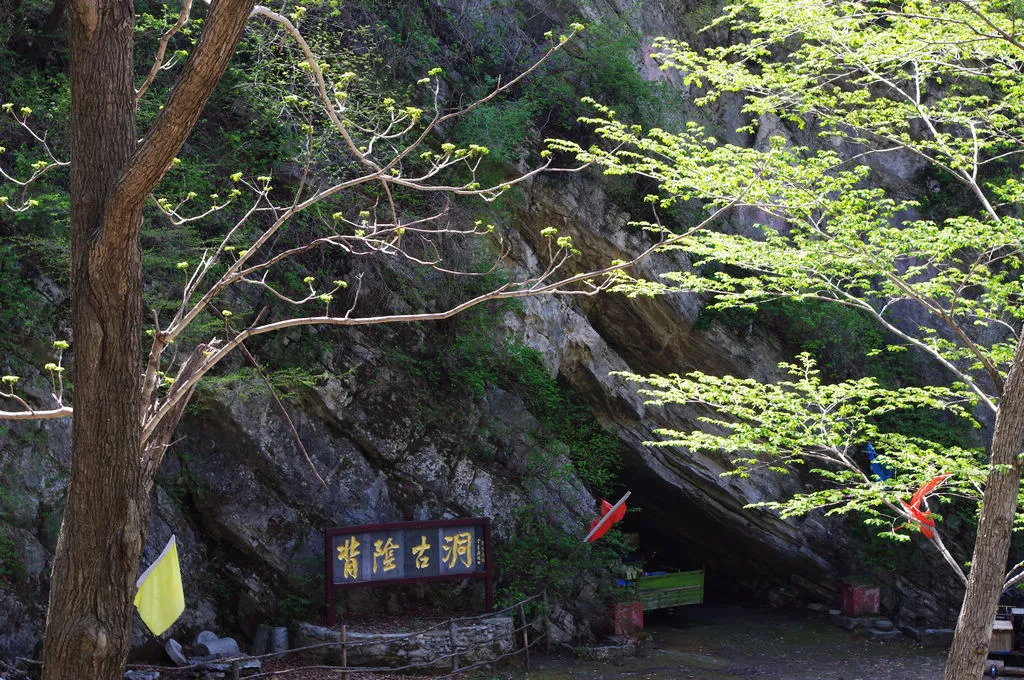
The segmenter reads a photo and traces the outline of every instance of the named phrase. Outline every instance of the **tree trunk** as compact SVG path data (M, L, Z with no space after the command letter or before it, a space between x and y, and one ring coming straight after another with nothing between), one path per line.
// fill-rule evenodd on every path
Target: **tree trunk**
M944 680L973 680L982 677L984 662L987 656L998 600L1002 592L1021 475L1021 462L1019 455L1024 449L1024 335L1015 348L1014 360L999 402L990 458L991 467L983 498L970 574L965 595L945 669Z
M118 225L105 218L107 205L120 173L137 148L133 78L134 11L132 0L73 0L70 25L71 61L71 165L70 179L72 247L71 296L72 303L74 412L72 431L72 467L68 496L53 568L44 645L43 680L120 679L130 640L133 595L148 517L148 493L140 482L139 366L141 325L141 257L137 239L141 216L140 208L115 216Z
M73 382L72 468L68 496L53 566L43 654L43 680L120 680L129 647L135 584L148 521L148 497L154 471L143 473L140 413L141 350L141 255L138 240L143 204L183 144L227 66L254 0L214 0L206 17L204 31L163 110L140 146L136 129L133 57L135 12L132 0L70 0L71 102L71 171Z

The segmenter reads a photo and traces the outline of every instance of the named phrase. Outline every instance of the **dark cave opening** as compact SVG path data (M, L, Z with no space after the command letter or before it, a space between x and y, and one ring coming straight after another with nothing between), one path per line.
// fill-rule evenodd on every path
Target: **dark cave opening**
M756 593L740 585L731 576L732 567L713 557L701 544L688 540L645 516L642 505L637 511L627 515L623 521L621 530L636 542L636 551L628 556L629 563L639 566L647 573L704 570L704 601L709 603L750 605L756 603Z
M707 543L687 535L686 531L664 525L659 513L637 502L636 509L623 520L622 531L636 537L637 551L629 558L638 558L640 564L646 573L704 570L704 599L706 603L754 606L758 605L758 593L774 586L774 579L768 577L763 580L751 579L748 574L738 579L736 572L741 565L727 558L728 546L718 545L712 549ZM742 560L749 569L750 563L746 560Z
M645 571L684 571L704 569L704 599L705 603L766 607L802 607L813 602L837 602L840 574L832 573L808 551L799 551L765 529L765 523L758 520L758 511L744 509L740 500L732 497L725 486L708 484L709 492L697 500L656 474L647 465L626 465L620 480L632 493L621 529L625 533L635 535L636 551Z

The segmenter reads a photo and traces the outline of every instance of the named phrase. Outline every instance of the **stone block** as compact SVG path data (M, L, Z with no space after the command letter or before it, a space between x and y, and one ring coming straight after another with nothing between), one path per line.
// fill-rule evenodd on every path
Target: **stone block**
M160 676L160 671L129 670L124 673L124 680L158 680ZM0 680L4 680L1 677Z
M831 615L830 619L834 624L847 630L851 630L868 626L874 620L869 618L856 617L839 613L841 614Z
M174 664L179 667L186 666L188 662L182 650L181 644L172 638L165 643L164 648L169 657Z
M619 638L612 640L609 644L589 646L574 647L573 650L578 658L599 661L611 661L636 656L637 644L632 638Z
M264 624L259 624L253 639L251 653L255 656L261 655L267 653L269 649L269 641L271 630L271 626Z
M249 658L237 660L240 678L260 672L261 668L261 663L258 659ZM225 661L214 661L203 664L200 668L200 671L206 672L230 674L233 666L235 662Z
M193 651L199 656L219 658L236 657L241 654L238 644L233 638L218 638L214 636L213 640L208 637L204 641L194 646Z
M901 641L905 638L902 632L898 630L881 630L874 628L866 628L859 632L870 640L880 642L894 642Z
M365 633L349 630L347 634L349 664L353 666L402 666L414 663L422 664L424 668L442 669L451 667L451 637L447 626L418 633ZM461 665L493 660L511 651L514 645L514 629L512 618L507 616L495 616L457 624L455 631L455 648ZM297 625L294 643L298 647L340 641L340 631L302 622ZM340 645L301 652L302 658L308 661L337 663L340 653Z
M319 626L305 622L299 622L295 630L294 643L297 648L305 647L327 643L340 643L340 630L323 626ZM318 647L317 649L307 650L299 653L302 659L311 663L324 664L337 664L340 660L340 646L334 646Z
M195 638L192 643L193 647L213 640L217 640L218 636L214 632L207 630L203 630L197 634Z
M275 627L270 630L268 645L268 652L273 653L283 652L289 650L288 639L288 632L286 627Z

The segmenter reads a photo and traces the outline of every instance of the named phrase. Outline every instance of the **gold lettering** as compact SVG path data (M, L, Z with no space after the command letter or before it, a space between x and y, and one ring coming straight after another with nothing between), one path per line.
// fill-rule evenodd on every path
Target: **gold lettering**
M343 572L343 578L347 578L358 579L358 557L361 553L358 549L360 544L355 536L350 536L342 545L337 546L338 555L338 559L344 563Z
M442 561L446 563L449 568L453 568L457 561L461 560L466 567L472 566L473 555L472 546L473 537L471 532L460 532L444 538L442 548L443 552L442 557Z
M382 558L382 570L386 572L392 570L396 569L395 551L401 547L393 541L389 536L386 541L378 540L374 542L373 562L372 571L376 574L378 570L378 558Z
M417 569L424 569L429 567L429 556L426 552L432 547L426 540L426 536L421 534L421 543L411 549L412 552L415 558L414 564Z

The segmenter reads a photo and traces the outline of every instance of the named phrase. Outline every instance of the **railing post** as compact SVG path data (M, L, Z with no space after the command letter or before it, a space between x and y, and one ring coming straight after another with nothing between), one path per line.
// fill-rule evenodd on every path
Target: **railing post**
M449 622L449 631L450 647L452 654L452 665L453 673L457 673L459 669L459 664L456 637L456 625L454 621Z
M347 625L342 623L340 630L341 652L341 658L343 670L342 675L343 680L347 680L348 676L347 634Z
M233 660L231 667L231 680L239 680L240 664L238 660Z
M548 594L545 588L543 592L544 618L545 640L545 648L547 652L551 652L553 645L551 630L551 625L550 616L551 610L549 605Z
M334 585L333 577L332 544L332 530L328 529L324 531L324 562L326 623L329 628L333 628L335 624Z
M520 616L522 625L522 633L524 648L524 652L525 668L528 673L530 670L530 645L529 641L527 620L525 612L525 608L523 602L520 602L518 606Z

